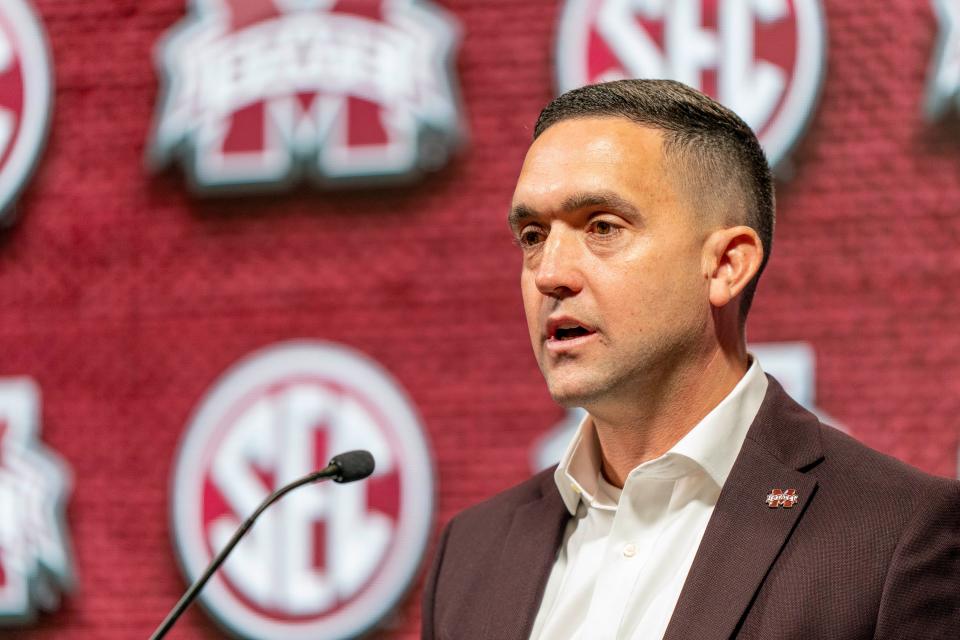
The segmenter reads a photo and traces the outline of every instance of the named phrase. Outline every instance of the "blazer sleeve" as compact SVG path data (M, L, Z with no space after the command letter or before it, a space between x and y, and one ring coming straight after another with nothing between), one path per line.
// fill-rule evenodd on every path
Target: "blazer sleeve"
M438 578L446 549L450 530L454 520L450 520L444 528L434 553L434 558L425 585L422 595L421 608L421 640L434 640L438 637L435 630L435 616L436 595Z
M960 636L960 482L944 481L917 509L899 540L886 576L875 633L876 640L891 640L902 638L957 640Z

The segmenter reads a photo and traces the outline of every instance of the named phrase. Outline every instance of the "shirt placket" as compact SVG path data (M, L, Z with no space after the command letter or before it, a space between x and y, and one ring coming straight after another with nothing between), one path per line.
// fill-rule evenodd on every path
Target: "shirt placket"
M603 563L592 598L585 628L591 629L591 637L600 640L614 640L619 637L618 632L635 587L644 575L644 569L654 549L659 529L657 525L662 521L668 509L674 481L635 472L628 479L615 514L603 557Z

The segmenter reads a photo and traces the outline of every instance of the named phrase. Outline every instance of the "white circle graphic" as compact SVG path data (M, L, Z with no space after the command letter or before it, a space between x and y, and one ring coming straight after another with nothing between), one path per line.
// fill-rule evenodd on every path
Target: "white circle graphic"
M346 485L326 482L302 486L265 511L201 594L202 601L219 622L241 637L269 640L336 639L355 637L374 626L401 600L419 567L431 529L434 494L433 466L423 428L408 397L382 367L359 352L329 342L293 341L270 346L246 357L217 380L192 416L180 446L174 470L172 511L174 542L188 581L194 581L241 523L271 491L325 465L334 454L353 449L370 449L378 465L370 479Z
M782 161L805 129L815 107L825 70L826 30L824 15L819 0L778 0L771 2L750 2L746 0L680 0L673 2L618 0L567 0L562 11L556 46L556 68L558 88L561 93L585 85L624 77L667 78L681 81L707 93L736 112L755 130L772 167ZM784 66L763 59L772 52L791 61ZM758 36L772 27L781 27L775 36ZM701 83L702 77L712 77L710 88ZM599 71L607 62L612 69L606 73ZM708 16L717 23L706 26ZM656 29L645 29L644 24L656 25Z
M0 222L7 218L13 203L32 173L45 142L52 106L52 73L47 44L39 21L24 0L3 0L0 4L0 75L17 72L22 93L17 105L0 107L0 170Z

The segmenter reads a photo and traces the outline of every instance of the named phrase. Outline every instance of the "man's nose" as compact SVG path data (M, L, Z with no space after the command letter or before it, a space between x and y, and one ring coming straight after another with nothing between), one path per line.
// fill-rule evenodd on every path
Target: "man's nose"
M536 285L541 294L556 297L567 297L577 293L584 287L580 261L581 243L575 231L563 225L555 224L544 241L535 277Z

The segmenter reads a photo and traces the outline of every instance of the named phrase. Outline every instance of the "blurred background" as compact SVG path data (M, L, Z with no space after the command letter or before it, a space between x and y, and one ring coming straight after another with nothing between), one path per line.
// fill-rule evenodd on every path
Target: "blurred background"
M682 0L676 2L597 0L0 0L0 485L0 638L146 638L234 528L268 492L347 448L368 447L378 456L378 473L368 484L308 487L268 513L170 637L317 638L416 638L423 573L438 531L453 514L555 462L578 415L552 403L531 354L519 294L520 257L504 222L513 186L539 110L563 89L616 77L671 76L701 88L739 111L758 132L776 169L778 212L775 246L747 327L752 350L801 402L860 441L934 474L957 477L960 430L960 120L959 1L895 0L889 2Z

